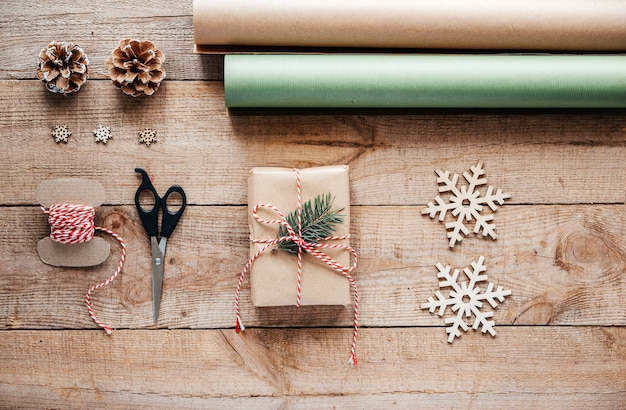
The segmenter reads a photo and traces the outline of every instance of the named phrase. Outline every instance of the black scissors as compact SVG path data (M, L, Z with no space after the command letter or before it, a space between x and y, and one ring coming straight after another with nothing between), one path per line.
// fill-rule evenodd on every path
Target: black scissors
M144 227L151 241L152 266L152 293L154 322L157 322L158 318L162 291L162 287L164 264L164 258L166 247L167 239L172 233L185 209L187 201L184 190L179 185L173 185L168 189L163 197L159 196L151 181L146 171L140 168L135 168L135 172L142 174L142 182L136 192L135 199L135 204ZM149 191L154 196L154 204L151 209L147 210L142 207L140 203L140 194L145 191ZM172 193L178 193L182 199L182 204L175 212L171 212L167 206L168 199ZM161 228L159 233L158 222L159 207L162 209Z

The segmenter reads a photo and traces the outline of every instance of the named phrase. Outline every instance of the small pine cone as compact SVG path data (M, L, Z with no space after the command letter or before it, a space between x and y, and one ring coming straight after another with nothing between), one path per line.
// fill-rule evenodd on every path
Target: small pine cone
M152 95L159 87L161 81L165 78L166 74L162 66L165 59L164 55L160 50L156 49L154 44L150 41L141 41L129 39L123 39L112 53L107 60L107 67L111 78L114 84L122 90L126 94L135 97L143 95Z
M37 77L44 82L47 89L52 92L57 93L66 94L78 91L88 78L88 69L89 61L82 48L72 43L64 42L52 42L39 53L39 66L37 70Z

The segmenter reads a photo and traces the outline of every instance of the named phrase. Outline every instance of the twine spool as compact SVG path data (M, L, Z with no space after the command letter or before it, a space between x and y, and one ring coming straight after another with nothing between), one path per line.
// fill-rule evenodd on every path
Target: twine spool
M112 276L103 282L93 285L87 292L85 301L89 315L96 324L107 332L107 334L111 334L113 329L97 319L93 311L91 304L91 296L92 292L109 284L118 276L122 269L124 264L126 252L126 247L122 238L112 231L94 224L95 208L90 206L65 204L53 204L47 209L42 206L41 210L48 215L48 220L51 230L50 237L54 242L69 245L87 243L94 237L95 231L100 231L109 234L120 243L122 252L119 264Z

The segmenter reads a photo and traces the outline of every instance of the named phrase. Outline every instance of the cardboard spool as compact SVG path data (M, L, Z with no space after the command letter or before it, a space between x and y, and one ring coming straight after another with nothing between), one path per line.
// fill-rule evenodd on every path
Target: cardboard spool
M49 235L39 241L37 245L37 251L40 258L43 262L49 265L63 267L87 267L101 264L107 259L110 253L110 245L101 237L95 236L87 242L79 244L62 244L53 241ZM64 204L81 205L95 207L99 206L103 203L105 198L103 186L98 181L76 178L63 178L43 182L37 187L36 194L37 201L46 209L55 204Z

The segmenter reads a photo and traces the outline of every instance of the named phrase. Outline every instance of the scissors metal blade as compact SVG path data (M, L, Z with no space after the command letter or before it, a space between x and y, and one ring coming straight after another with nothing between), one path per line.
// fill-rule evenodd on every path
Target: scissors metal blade
M166 247L167 241L167 237L162 237L159 242L159 244L158 246L161 251L162 257L164 259Z
M161 298L164 266L164 256L156 237L151 237L152 268L152 294L153 310L154 322L156 323L158 320Z

